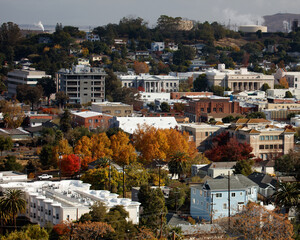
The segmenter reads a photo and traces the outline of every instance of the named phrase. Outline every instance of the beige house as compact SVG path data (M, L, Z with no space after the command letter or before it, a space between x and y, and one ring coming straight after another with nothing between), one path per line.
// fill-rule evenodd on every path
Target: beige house
M237 124L237 122L231 125L228 129L231 137L235 137L240 142L245 142L250 144L253 149L252 153L257 157L263 159L263 160L272 159L278 155L287 154L290 150L294 148L294 130L278 128L269 124L267 120L263 119L249 119L251 120L243 119L239 119L240 123L243 121L247 123L241 124Z
M133 105L130 105L119 102L94 102L96 103L92 103L92 111L98 112L106 114L113 116L120 117L125 117L129 116L133 114Z
M212 125L203 123L195 124L197 123L191 123L189 124L181 124L181 130L189 133L190 137L196 143L196 147L197 147L199 151L204 151L210 147L214 136L218 135L225 130L227 126L226 126L222 123L217 123L216 125Z

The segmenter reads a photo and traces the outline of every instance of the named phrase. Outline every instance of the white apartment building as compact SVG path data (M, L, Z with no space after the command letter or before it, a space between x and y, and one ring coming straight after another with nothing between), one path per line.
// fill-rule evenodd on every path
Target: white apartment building
M73 67L71 70L67 69L61 69L56 75L57 91L62 91L66 93L69 97L69 103L77 103L84 104L90 102L100 102L104 101L105 95L105 78L106 74L103 69L99 68L94 68L87 65L78 65Z
M275 79L279 80L283 77L285 77L289 85L289 88L300 89L300 72L287 72L285 69L279 68L274 75Z
M274 75L265 75L261 73L252 72L248 72L247 68L241 68L238 70L231 70L225 69L225 64L218 64L218 69L208 69L205 73L207 77L209 86L220 86L225 88L229 87L233 91L245 91L245 90L249 91L260 90L264 83L266 83L271 87L269 88L274 88Z
M20 182L0 184L0 192L4 192L8 189L19 189L25 192L24 197L27 203L25 215L29 218L31 222L44 226L48 221L54 225L66 220L78 220L84 214L89 212L91 207L95 202L100 201L104 203L109 209L115 206L120 205L124 207L124 208L129 214L128 220L133 222L135 224L139 224L139 207L140 203L132 201L126 198L118 198L118 194L111 193L105 190L90 190L90 185L79 180L65 180L56 182L48 181L26 182Z
M122 87L129 87L139 89L139 88L143 88L145 92L154 92L158 93L163 92L178 92L179 90L179 78L175 76L165 75L155 75L145 74L142 74L138 75L129 75L119 76L119 80L120 79L122 83Z
M8 73L7 83L8 87L8 95L10 98L14 96L16 96L16 90L18 85L25 85L35 86L37 83L39 79L46 78L51 78L51 75L45 75L47 74L43 71L38 71L33 68L24 67L23 69L16 69Z
M151 45L151 51L164 51L165 47L165 43L163 42L152 42Z

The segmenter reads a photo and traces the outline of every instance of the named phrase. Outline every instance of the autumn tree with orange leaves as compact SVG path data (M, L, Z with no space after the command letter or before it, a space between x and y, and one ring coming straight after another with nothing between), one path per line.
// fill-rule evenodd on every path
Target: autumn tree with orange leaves
M112 150L110 149L111 143L110 139L109 139L105 133L98 133L100 134L95 134L90 137L92 138L90 138L86 136L82 137L77 143L75 147L75 154L81 154L84 159L92 161L105 157L109 157L112 156ZM87 164L87 162L84 163Z
M188 133L182 133L174 129L158 129L145 125L143 125L138 128L133 135L133 139L134 145L136 149L140 154L139 159L142 163L147 164L151 163L154 159L158 159L163 160L167 162L171 159L173 155L179 152L187 155L191 159L196 156L197 150L193 141L189 141L189 137Z
M255 203L248 203L242 213L237 214L231 218L232 225L229 231L234 235L239 237L239 239L260 239L269 240L273 239L282 240L289 240L293 239L293 226L288 219L286 215L277 214L273 211L268 210L262 206Z
M148 63L135 61L134 64L133 69L134 67L135 72L137 75L141 73L148 73L149 71L149 66L146 64Z
M283 77L279 80L279 84L286 89L290 88L289 87L288 81L287 81L286 77Z

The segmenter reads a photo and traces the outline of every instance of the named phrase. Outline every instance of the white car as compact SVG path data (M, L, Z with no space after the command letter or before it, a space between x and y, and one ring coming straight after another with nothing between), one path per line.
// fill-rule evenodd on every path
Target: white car
M52 175L44 174L41 175L37 177L39 178L37 179L42 180L46 180L51 179L54 177Z

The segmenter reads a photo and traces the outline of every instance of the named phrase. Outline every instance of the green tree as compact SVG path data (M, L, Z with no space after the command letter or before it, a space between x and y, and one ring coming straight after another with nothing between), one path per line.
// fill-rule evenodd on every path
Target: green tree
M202 91L207 91L208 89L208 80L206 76L206 74L202 74L200 75L199 75L193 83L194 89L195 92Z
M91 215L92 221L97 222L102 222L104 221L108 210L104 203L100 201L96 201L91 207L91 211L88 213Z
M160 188L154 189L152 189L148 186L141 186L140 190L138 194L139 202L141 203L141 207L143 207L143 212L141 215L141 225L145 226L155 231L158 231L160 228L160 232L162 231L161 226L164 226L166 220L165 218L167 211L167 209L165 205L165 199L163 194ZM159 232L157 232L157 236L159 235Z
M60 128L62 132L66 133L72 129L71 122L72 124L72 118L71 113L67 108L62 115L60 121Z
M42 87L44 94L47 98L48 106L49 104L50 95L56 92L56 86L54 81L52 80L54 79L48 78L40 78L42 79L38 79L38 85L40 85Z
M212 91L214 95L220 96L224 96L224 88L220 86L212 86L210 90Z
M21 171L23 168L23 166L19 163L16 161L16 157L14 156L8 155L4 161L4 170L7 171Z
M48 144L43 146L39 155L39 158L41 163L44 167L48 167L52 165L53 165L53 146Z
M181 152L176 152L176 153L172 155L168 163L168 167L170 172L172 175L177 174L179 178L180 178L184 171L186 163L190 160L190 158L187 153Z
M264 112L254 112L247 115L248 120L249 119L257 119L261 118L266 119L266 116Z
M289 176L292 175L296 177L299 181L300 175L300 153L296 151L290 151L289 153L284 155L280 157L275 159L275 170L280 172L284 174Z
M289 213L290 208L293 207L299 207L300 192L299 187L299 183L295 182L294 183L286 182L279 182L277 186L276 192L272 195L277 206L278 205L279 207L283 207L286 209L286 213Z
M12 149L13 145L13 143L11 137L5 137L1 135L0 138L0 147L1 155L2 157L2 152L4 151L8 151Z
M26 85L26 84L24 85L18 85L16 90L17 92L17 99L21 102L25 101L29 101L30 102L32 106L32 110L33 110L34 104L38 103L42 97L43 95L43 90L41 86L40 85L34 86Z
M18 214L24 212L26 208L26 202L23 197L23 193L24 194L21 190L12 189L8 189L8 190L4 192L4 196L2 197L0 201L1 209L5 209L5 210L8 214L12 216L14 228L16 229L16 219Z
M150 175L146 169L139 163L133 163L128 166L125 171L126 173L126 186L127 190L131 191L132 187L140 187L140 186L148 184L150 177Z
M26 229L25 234L29 239L34 240L47 240L49 239L49 235L47 231L43 228L42 228L38 225L29 225Z
M231 115L229 115L227 116L223 118L222 117L222 122L225 123L229 123L235 120L235 118Z
M261 88L261 90L266 92L269 88L270 90L270 86L266 83L264 83Z
M59 106L59 108L64 107L66 103L69 98L67 94L65 92L59 91L61 92L57 92L55 96L56 101Z
M242 174L246 176L248 176L253 172L252 167L254 163L254 161L252 160L247 160L243 159L245 160L238 161L234 167L234 174Z
M162 112L170 112L170 105L166 102L162 102L160 106Z
M285 93L285 97L283 98L293 98L293 96L291 92L290 91L286 91Z

